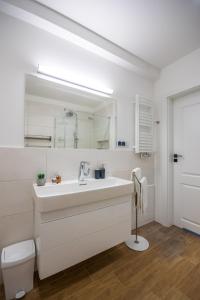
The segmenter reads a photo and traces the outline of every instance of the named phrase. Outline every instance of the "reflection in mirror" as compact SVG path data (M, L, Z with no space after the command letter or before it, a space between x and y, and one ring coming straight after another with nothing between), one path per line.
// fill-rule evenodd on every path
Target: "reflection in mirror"
M25 104L25 129L24 142L26 147L68 148L81 148L104 149L110 149L115 147L115 103L113 99L90 94L86 92L76 90L65 86L59 83L48 80L39 76L31 75L26 75Z

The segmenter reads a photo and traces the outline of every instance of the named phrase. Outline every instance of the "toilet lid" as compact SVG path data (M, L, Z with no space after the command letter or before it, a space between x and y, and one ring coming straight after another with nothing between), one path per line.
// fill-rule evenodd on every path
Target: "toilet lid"
M2 268L5 268L17 265L22 263L34 257L35 257L35 245L33 240L28 240L26 241L20 242L9 246L4 248L3 247L1 258L1 264Z

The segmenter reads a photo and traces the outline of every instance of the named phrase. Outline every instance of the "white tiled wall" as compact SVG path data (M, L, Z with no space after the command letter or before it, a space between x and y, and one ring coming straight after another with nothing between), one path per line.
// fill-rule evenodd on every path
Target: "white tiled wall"
M127 150L88 150L44 149L22 148L0 148L0 248L19 241L33 237L33 211L32 188L32 183L35 179L37 172L42 171L46 172L48 179L56 173L61 175L63 179L70 179L77 178L79 165L81 160L89 161L91 169L94 169L98 164L105 163L108 175L118 176L124 178L130 178L130 172L134 167L141 166L143 170L143 175L147 175L149 183L153 183L153 159L142 160L131 151ZM148 211L148 215L143 218L143 222L148 222L154 218L154 200L152 194Z
M33 179L35 175L38 171L46 169L46 156L45 151L40 149L20 148L1 148L0 151L0 181L10 181L28 179Z

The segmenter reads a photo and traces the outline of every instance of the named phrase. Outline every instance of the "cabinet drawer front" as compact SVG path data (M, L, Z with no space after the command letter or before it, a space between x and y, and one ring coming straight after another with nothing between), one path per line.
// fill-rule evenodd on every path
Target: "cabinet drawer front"
M40 251L50 249L67 242L67 244L82 237L104 229L111 226L116 225L124 220L127 220L131 218L131 200L121 204L107 207L93 211L70 217L65 218L50 222L44 223L40 225L39 233L40 239Z
M91 234L81 238L77 240L71 241L71 243L66 243L59 246L55 248L44 251L40 251L38 259L38 266L40 278L43 279L65 269L82 261L95 255L127 240L130 234L131 222L130 218L116 225L97 232Z

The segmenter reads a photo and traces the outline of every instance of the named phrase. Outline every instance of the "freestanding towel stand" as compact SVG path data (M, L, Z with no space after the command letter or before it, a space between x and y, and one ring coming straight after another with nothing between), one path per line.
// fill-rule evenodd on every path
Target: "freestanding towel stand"
M138 235L138 195L136 191L135 196L135 200L136 222L136 231L135 235L131 235L129 239L125 242L128 247L133 250L138 251L144 251L148 249L149 247L149 242L143 237ZM137 181L139 184L140 190L140 196L141 194L141 183L135 174L134 177Z

